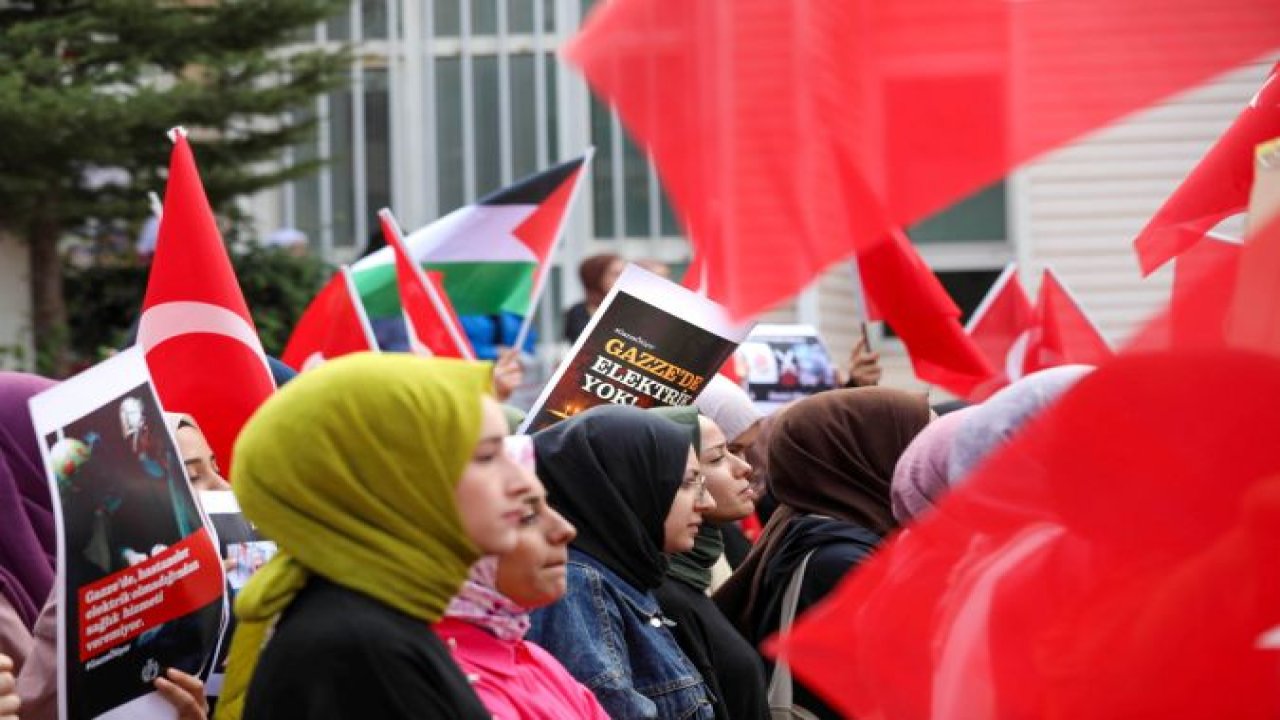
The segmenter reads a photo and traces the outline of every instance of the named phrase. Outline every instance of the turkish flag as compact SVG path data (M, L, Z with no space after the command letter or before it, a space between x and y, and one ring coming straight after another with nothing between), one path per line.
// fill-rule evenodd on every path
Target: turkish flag
M997 371L986 389L986 395L1023 376L1023 363L1026 345L1033 324L1034 308L1016 273L1016 266L1011 263L1003 271L974 312L966 326L966 332L983 355Z
M1113 353L1105 339L1077 301L1051 268L1045 268L1034 312L1033 324L1027 340L1023 365L1023 375L1065 364L1099 365L1112 357Z
M1237 262L1216 262L1186 291L1177 320L1187 331L1169 336L1167 313L1155 320L1123 354L1083 379L917 523L893 538L800 621L780 645L798 678L848 715L865 718L997 717L1100 718L1272 718L1280 715L1275 679L1280 671L1280 540L1280 455L1274 451L1280 388L1280 220L1273 220L1248 239ZM1239 272L1229 303L1208 300L1232 283Z
M893 228L909 226L1004 177L1015 166L1233 66L1249 61L1280 44L1280 4L1272 0L892 0L740 0L672 3L664 0L617 0L599 5L564 52L583 72L595 93L614 106L631 135L650 153L679 217L708 266L708 292L739 318L757 315L797 293L830 264L878 244Z
M443 287L441 273L426 273L412 260L396 223L389 210L384 209L379 216L385 239L395 254L396 273L401 307L405 317L411 351L417 354L475 360L475 354L469 340L463 332L460 323Z
M166 410L194 415L220 463L230 467L233 442L250 415L276 389L264 352L202 186L191 148L183 132L175 130L162 216L139 323L137 344L142 348L160 400Z
M1151 219L1134 241L1143 273L1150 273L1172 258L1186 251L1218 223L1230 216L1245 211L1254 177L1255 147L1260 143L1280 135L1280 64L1276 64L1261 87L1237 118Z
M1274 453L1274 428L1280 425L1280 358L1223 348L1122 356L1089 375L939 504L934 512L898 536L847 578L827 600L804 615L781 645L797 677L851 718L994 717L1103 718L1274 718L1280 710L1274 681L1280 666L1273 629L1280 625L1280 539L1280 454Z
M289 366L300 372L342 355L365 351L378 351L378 346L351 278L349 269L345 264L313 299L297 323L281 358Z

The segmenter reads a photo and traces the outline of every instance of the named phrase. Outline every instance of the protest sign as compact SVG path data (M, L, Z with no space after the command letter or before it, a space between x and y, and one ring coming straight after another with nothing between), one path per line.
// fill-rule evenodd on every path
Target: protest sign
M214 535L225 572L228 607L232 606L236 596L253 574L275 555L277 548L275 543L262 537L242 514L234 493L228 490L200 491L199 498ZM206 695L212 698L220 697L228 653L235 626L234 614L229 614L228 621L221 636L209 676L205 685Z
M785 325L763 324L757 326L740 348L739 352L747 367L748 391L752 399L762 411L768 412L786 403L836 387L835 370L827 350L816 329L808 325Z
M606 402L644 407L689 405L702 390L707 380L723 365L750 330L750 324L734 324L721 306L673 282L629 264L538 398L523 425L520 432L534 432L591 407Z
M174 439L167 429L143 356L132 348L30 399L30 408L55 503L59 563L55 593L58 606L59 710L62 720L174 718L177 711L153 690L153 681L170 667L198 676L206 670L224 619L223 574L217 551L190 489Z

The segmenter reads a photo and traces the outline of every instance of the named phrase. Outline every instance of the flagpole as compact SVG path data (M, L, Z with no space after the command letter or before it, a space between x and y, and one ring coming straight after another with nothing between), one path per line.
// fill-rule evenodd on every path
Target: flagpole
M409 256L410 264L419 281L424 288L436 311L446 325L450 335L459 351L466 360L476 360L469 344L462 336L460 329L453 322L452 314L448 310L443 301L439 296L433 283L427 277L418 263L408 251L401 228L389 208L383 208L378 213L379 217L385 221L395 234L397 240Z
M356 312L369 347L375 352L381 352L366 311L351 274L349 265L343 264L339 269L344 281L349 298Z
M576 181L566 205L566 209L560 219L553 244L549 251L545 262L538 268L533 290L530 297L529 311L523 319L512 347L521 352L526 341L543 292L545 288L545 281L551 267L555 251L561 244L571 210L582 187L586 183L587 177L579 177ZM582 157L580 173L585 174L589 168L595 152L594 146L588 146Z
M869 312L865 289L862 279L859 265L855 254L849 261L851 272L853 293L855 301L854 320L860 328L864 351L871 352L871 348L868 333Z

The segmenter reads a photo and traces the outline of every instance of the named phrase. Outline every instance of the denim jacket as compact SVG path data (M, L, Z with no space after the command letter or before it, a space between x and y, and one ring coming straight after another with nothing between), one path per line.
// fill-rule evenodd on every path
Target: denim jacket
M594 694L611 717L620 720L648 718L710 720L715 717L709 691L693 664L682 652L668 628L653 594L635 589L589 555L570 549L567 571L567 593L560 601L532 613L532 626L527 638L546 649Z

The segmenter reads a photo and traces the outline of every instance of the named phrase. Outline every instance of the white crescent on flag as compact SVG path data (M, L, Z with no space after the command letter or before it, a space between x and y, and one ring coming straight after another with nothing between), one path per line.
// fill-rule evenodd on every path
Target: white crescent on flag
M264 367L270 372L270 367L258 336L249 322L236 313L224 307L208 303L192 301L174 301L157 305L147 309L140 318L137 343L146 354L169 339L185 334L200 333L218 334L242 343L259 357Z

